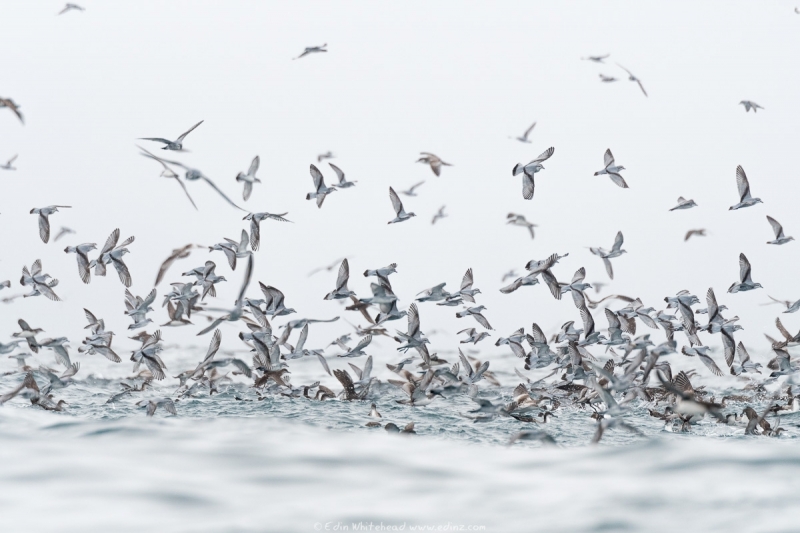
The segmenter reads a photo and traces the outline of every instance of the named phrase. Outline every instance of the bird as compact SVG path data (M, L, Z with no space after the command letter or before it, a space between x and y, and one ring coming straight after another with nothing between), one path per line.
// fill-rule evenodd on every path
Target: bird
M454 166L449 163L447 163L442 160L437 156L433 154L425 152L421 152L421 157L416 161L419 163L427 163L430 167L434 174L438 177L440 176L442 166Z
M685 233L684 241L688 241L692 236L706 236L706 230L704 229L694 229L687 231L686 235Z
M192 181L203 180L227 201L231 205L236 208L244 211L229 198L207 177L200 171L187 166L179 162L162 159L152 154L143 148L139 146L143 156L153 159L159 162L164 168L161 174L162 177L173 178L177 181L186 195L193 207L197 210L198 208L190 195L184 183L180 180L179 175L166 165L167 163L175 165L183 168L185 172L184 177L186 181Z
M616 165L614 157L610 149L607 149L604 155L604 167L602 170L595 172L594 176L603 175L608 175L615 184L622 188L628 188L628 186L624 179L619 172L626 169L625 167L620 165Z
M9 170L13 171L14 170L18 170L11 164L17 159L18 155L14 155L13 157L8 160L6 164L2 165L0 165L0 169Z
M71 208L71 206L53 205L45 207L31 209L30 214L38 214L39 232L40 237L44 243L48 243L50 235L50 229L49 216L59 211L59 208Z
M339 167L329 162L329 165L335 173L339 182L333 185L338 189L349 188L354 186L358 181L347 181L344 173Z
M531 143L531 142L528 138L530 134L536 126L536 122L535 122L522 134L524 135L514 138L517 140L523 143Z
M345 258L340 265L337 278L336 288L324 297L325 300L344 299L356 294L354 292L349 290L347 286L349 279L349 261Z
M742 253L739 254L739 264L740 268L739 281L738 283L734 283L729 287L728 292L733 293L742 292L762 288L762 285L758 283L754 283L751 278L751 265L746 256Z
M254 182L255 183L261 183L261 180L256 177L255 175L259 167L260 161L259 156L255 156L251 163L251 164L247 173L239 172L236 177L236 182L244 182L243 196L243 200L246 201L250 198Z
M626 68L620 64L616 62L617 66L618 66L627 72L629 76L629 81L632 81L637 83L645 96L647 97L648 96L640 80L636 77Z
M549 434L541 430L523 430L513 434L510 438L508 444L509 446L519 441L537 441L544 445L557 445L557 441Z
M615 77L606 75L601 73L599 76L601 82L607 83L619 81Z
M591 56L583 57L580 59L584 60L587 60L598 63L604 63L604 59L608 58L611 54L604 54L606 55L596 56Z
M740 198L740 202L728 208L731 210L737 210L743 208L750 207L758 203L763 203L760 198L755 198L751 196L749 181L741 165L739 165L736 170L737 186Z
M62 226L59 231L54 238L53 241L56 242L62 237L69 234L75 234L76 232L70 228Z
M146 412L148 417L152 417L160 406L161 407L170 414L177 415L177 411L174 403L172 399L164 397L159 398L154 398L140 401L135 404L139 407L146 407Z
M66 3L65 6L57 15L61 15L68 12L73 10L82 12L86 9L74 3Z
M446 206L442 205L439 209L437 213L433 216L431 224L434 225L439 219L446 218L448 215L444 213L445 208Z
M65 248L64 253L76 253L79 274L83 283L87 284L91 282L90 261L88 257L89 252L96 249L96 243L86 243L75 246L69 246Z
M261 212L259 213L250 213L243 218L243 220L250 220L250 244L253 251L258 251L260 244L260 223L265 220L269 219L284 222L292 222L284 218L289 212L274 214L266 212Z
M481 305L480 306L472 307L456 313L456 318L462 318L468 316L472 316L480 325L489 330L493 329L486 318L483 316L482 311L485 310L485 306Z
M392 203L393 208L397 216L392 220L387 223L390 224L402 222L408 220L412 217L416 216L414 212L406 213L404 209L401 201L397 194L391 186L389 192L390 199Z
M696 207L697 205L694 200L687 200L682 197L678 197L677 201L678 205L670 209L670 211L689 209L689 208Z
M176 260L187 258L190 254L192 249L197 248L202 248L202 246L193 244L189 244L173 250L167 259L163 261L159 269L155 283L156 286L160 284L169 268L173 265Z
M533 198L535 188L534 175L545 168L542 163L554 154L554 147L550 147L542 153L536 158L525 165L519 163L514 166L512 170L512 177L523 173L522 182L522 193L524 199L529 200Z
M323 53L328 52L327 48L327 43L320 46L316 46L306 47L301 54L293 59L294 60L299 59L307 55L315 53Z
M95 269L95 276L106 276L106 265L112 264L117 271L121 282L127 287L132 286L132 279L129 271L126 265L122 259L123 255L130 252L126 246L134 242L135 237L131 236L120 244L117 244L119 237L121 231L117 227L109 236L97 259L91 261L89 267Z
M464 300L471 303L476 303L474 298L477 294L481 294L481 290L473 287L474 281L472 268L468 268L463 277L459 291L452 296L460 296Z
M507 216L506 224L509 224L527 228L530 234L532 239L536 238L535 237L534 229L537 225L527 221L525 216L520 214L510 213Z
M778 300L770 296L768 297L774 301L769 303L761 305L770 305L773 303L778 303L785 306L787 308L782 313L792 313L797 312L800 308L800 300L794 301L794 302L787 300Z
M335 157L335 155L330 151L326 152L318 155L317 158L318 163L325 159L330 159Z
M215 244L209 247L209 252L214 251L222 251L226 257L232 270L235 270L237 265L237 258L245 258L252 255L252 252L247 249L249 244L250 240L246 230L242 230L239 242L225 237L225 242Z
M316 198L317 208L321 208L325 198L329 194L338 190L334 187L327 187L324 182L324 178L322 174L315 165L311 164L310 167L310 171L316 192L308 193L306 199L308 200Z
M201 121L197 123L188 130L182 134L174 141L162 138L141 138L138 140L146 140L164 143L165 145L160 149L165 150L180 151L184 151L183 146L183 142L187 135L195 129L205 121L201 119Z
M10 109L12 113L14 113L20 121L20 122L24 124L24 120L22 115L19 109L20 106L14 102L11 98L4 98L0 97L0 109L5 108L3 107Z
M41 260L37 259L32 265L30 272L25 265L22 270L23 275L20 280L20 284L24 286L31 286L32 292L23 296L30 297L42 295L53 301L61 301L52 289L58 284L58 280L53 278L48 274L43 274Z
M146 318L146 314L153 311L151 305L155 300L157 293L155 288L144 298L133 295L130 291L126 289L125 294L125 305L126 309L125 313L135 322L127 327L131 330L147 326L153 319Z
M622 250L623 240L624 240L622 232L619 231L616 236L613 247L610 251L607 251L602 248L590 248L590 251L595 255L602 258L607 272L610 279L613 279L613 270L610 259L617 257L624 253L628 253L626 250Z
M787 237L784 235L784 231L782 225L772 217L768 216L766 217L772 228L775 235L775 239L767 242L767 244L782 245L794 240L792 236Z
M409 189L404 191L400 191L400 195L401 194L411 197L416 197L417 195L415 191L418 187L425 183L425 181L422 181L415 184L410 188Z
M749 100L742 100L739 104L744 106L744 107L747 113L748 112L752 109L754 113L757 113L758 108L759 109L764 109L763 107Z
M467 328L462 330L457 333L458 334L466 333L467 337L459 342L462 343L471 343L476 344L480 341L490 336L489 332L485 332L478 333L475 328Z

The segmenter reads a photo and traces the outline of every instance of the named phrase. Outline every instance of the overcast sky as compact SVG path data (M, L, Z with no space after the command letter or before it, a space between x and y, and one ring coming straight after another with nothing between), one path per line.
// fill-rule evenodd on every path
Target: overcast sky
M0 109L0 161L19 153L16 172L0 171L1 278L13 281L0 297L19 292L20 269L41 257L45 271L59 279L60 304L38 297L0 306L2 340L16 330L18 317L79 344L85 323L81 308L89 308L121 334L130 322L123 314L123 287L113 272L84 286L65 246L85 242L103 243L114 227L137 238L128 257L135 295L150 292L160 263L172 249L190 243L210 245L247 227L241 216L201 182L187 184L200 210L195 211L174 181L159 177L160 166L138 155L137 142L156 152L159 145L137 137L176 137L199 120L206 121L185 140L189 153L159 152L201 169L248 211L287 212L292 224L264 221L251 297L260 297L255 280L280 288L299 317L328 318L342 314L340 303L321 300L335 285L336 270L307 277L308 271L346 256L351 261L351 289L367 297L370 283L360 273L396 261L399 273L391 279L405 309L417 292L444 281L454 290L470 266L495 337L536 321L548 332L579 316L569 297L557 303L542 284L507 295L499 293L502 273L557 252L570 254L553 271L564 282L585 265L588 281L609 282L601 261L586 249L591 246L611 247L617 230L624 232L627 254L613 260L616 279L602 291L638 296L649 306L663 309L663 297L687 288L702 298L710 286L746 329L737 336L758 351L780 308L759 306L769 298L800 299L797 269L800 245L766 246L772 235L766 214L783 223L788 235L800 235L797 207L800 19L790 2L174 2L152 1L82 2L87 11L56 16L61 2L5 2L0 47L4 52L0 96L15 98L25 115L24 127L8 110ZM307 167L328 149L356 187L332 194L321 209L304 197L313 187ZM159 288L158 302L183 272L213 259L227 280L212 305L231 306L243 271L230 272L222 253L200 250L176 264ZM515 163L529 161L551 145L556 152L538 175L534 200L522 200L520 179L510 176ZM54 233L62 224L78 232L59 241L42 244L31 208L54 204L73 206L51 217ZM455 319L456 308L421 305L422 327L451 332L478 325L471 319ZM425 179L417 197L403 200L416 219L392 226L388 186L403 189ZM742 164L762 205L731 213L727 208L737 202L735 166ZM753 262L753 279L765 289L728 296L725 291L737 278L740 251ZM631 189L619 189L606 177L594 177L607 147L613 151ZM261 180L247 203L235 178L259 154ZM350 327L342 323L312 329L309 347L321 346ZM452 164L437 179L427 166L415 163L420 151L433 152ZM539 226L533 241L524 229L504 225L508 212L522 213ZM164 330L169 342L196 342L194 327ZM678 196L695 199L699 208L669 213ZM292 61L305 47L325 43L330 51ZM243 348L230 324L224 326L224 347ZM649 93L648 99L614 62L635 72ZM512 140L535 120L538 124L528 145ZM454 349L455 336L434 337L434 349ZM682 242L686 230L706 227L709 236ZM766 108L754 115L737 103L750 98ZM430 217L444 204L449 217L431 227ZM800 315L782 315L790 331L800 329ZM612 55L602 66L580 58L608 53ZM619 77L616 83L600 83L599 73ZM334 174L324 162L320 167L330 184ZM167 313L159 308L153 320L164 323ZM134 342L120 337L121 353ZM703 336L704 342L717 347L720 339ZM484 343L486 354L500 350Z

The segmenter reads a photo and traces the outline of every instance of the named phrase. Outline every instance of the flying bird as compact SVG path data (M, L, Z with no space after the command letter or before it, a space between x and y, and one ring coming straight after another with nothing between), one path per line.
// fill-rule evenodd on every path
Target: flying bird
M794 238L790 236L788 237L785 236L783 228L781 224L773 218L769 216L766 217L772 228L775 235L775 239L767 242L767 244L782 245L794 240Z
M537 225L527 221L524 215L512 213L507 214L507 224L509 224L527 228L530 234L532 239L536 238L535 237L534 229Z
M739 165L736 170L737 186L740 198L740 202L730 207L729 210L736 210L752 206L758 203L763 203L760 198L755 198L751 196L749 181L741 165Z
M331 163L328 163L337 175L338 183L332 185L338 189L353 187L358 181L347 181L345 177L345 173L337 166Z
M417 195L415 191L414 190L426 182L422 181L415 184L410 188L409 189L404 191L400 191L400 195L401 194L411 197L416 197Z
M754 283L751 278L751 264L742 252L739 256L740 275L739 275L739 283L734 283L729 287L728 292L733 293L742 292L762 288L762 285L758 283Z
M514 138L517 140L523 143L531 143L531 142L528 138L530 134L536 126L536 122L535 122L522 134L524 135Z
M689 209L697 206L694 200L687 200L682 197L678 197L677 202L679 204L669 210L671 211Z
M406 213L403 207L403 205L400 199L391 186L389 189L389 194L396 217L392 220L387 223L390 224L402 222L410 219L416 215L412 212Z
M90 261L88 257L89 252L96 249L96 243L87 243L65 248L64 253L76 253L79 274L83 283L87 284L91 282L90 267Z
M85 11L85 8L73 3L66 3L65 6L57 15L61 15L73 10L81 12Z
M431 224L436 224L437 220L445 218L448 216L444 211L446 206L442 205L439 209L437 213L433 216Z
M310 171L314 185L315 191L307 194L306 199L308 200L316 198L317 208L321 208L325 198L329 194L338 190L334 187L327 187L324 182L324 178L322 174L315 165L311 164L310 167Z
M239 172L235 181L244 183L243 196L243 200L247 201L251 195L254 182L255 183L261 183L261 180L256 177L255 175L259 167L260 161L259 156L255 156L247 173Z
M0 169L13 171L14 170L18 170L11 164L17 159L18 155L14 155L11 159L8 160L6 164L0 165Z
M620 171L625 170L625 167L620 165L616 165L614 157L610 149L607 149L604 155L604 167L602 170L595 172L594 176L603 175L608 175L615 184L622 188L628 188L628 185L620 174Z
M640 80L636 77L626 68L620 64L616 62L617 66L618 66L627 72L629 76L629 81L632 81L637 83L645 96L647 97L648 96Z
M449 163L446 163L437 156L433 154L425 152L421 152L421 157L417 161L419 164L420 162L429 164L430 168L437 177L440 176L442 166L453 166Z
M602 258L607 272L610 278L613 279L613 269L610 260L612 258L618 257L627 251L622 249L623 241L623 235L621 231L619 231L616 236L612 249L608 252L602 248L590 248L590 251L595 255Z
M76 232L70 228L62 226L59 231L54 238L53 241L56 242L62 237L68 234L75 234Z
M140 140L146 140L164 143L166 145L162 147L162 150L184 151L183 148L183 142L187 135L195 129L205 121L203 119L184 133L182 134L174 141L162 138L140 138Z
M283 217L289 213L274 214L266 212L259 213L250 213L243 218L243 220L250 220L250 240L251 248L255 251L259 250L260 242L260 223L265 220L269 219L284 222L292 222Z
M684 241L688 241L692 236L706 236L706 230L704 229L691 229L685 234Z
M202 246L193 244L189 244L177 249L173 249L168 258L164 260L159 269L155 283L156 286L162 281L167 271L176 260L187 258L190 254L192 249L197 248L202 248Z
M20 122L24 124L24 120L22 115L19 109L20 106L14 102L11 98L4 98L0 97L0 109L5 107L11 110L11 112L15 114L20 121Z
M747 113L748 112L752 109L754 113L757 113L758 108L759 109L764 109L763 107L754 102L748 100L744 100L739 102L739 104L744 106L744 107Z
M523 173L522 183L523 187L523 198L529 200L533 198L535 186L534 179L534 174L545 168L542 163L553 155L554 151L554 147L550 147L536 158L525 165L517 163L512 170L512 175L516 176Z
M71 208L71 206L52 205L41 208L35 208L31 209L30 214L38 214L39 232L40 237L45 244L49 241L50 231L49 216L59 211L59 208Z
M604 63L604 60L610 56L610 54L604 54L606 55L598 56L591 56L583 57L580 59L584 60L587 60L598 63Z
M106 265L112 264L117 271L121 281L126 287L132 286L132 279L127 267L122 259L123 255L130 252L126 246L134 242L135 237L131 236L120 244L116 245L119 239L120 231L117 227L109 236L104 246L101 250L98 258L90 262L90 267L94 268L96 276L106 276Z
M307 55L315 53L323 53L328 52L327 48L327 43L320 46L316 46L306 47L302 53L298 56L292 59L294 60L299 59Z

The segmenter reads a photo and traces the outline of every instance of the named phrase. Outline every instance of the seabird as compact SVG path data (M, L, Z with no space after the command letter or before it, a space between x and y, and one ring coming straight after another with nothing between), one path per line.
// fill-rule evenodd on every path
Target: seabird
M96 249L96 243L86 243L75 246L69 246L65 248L64 253L74 253L76 254L79 273L82 281L86 284L90 283L91 279L90 268L90 261L88 257L89 252Z
M402 222L408 220L412 217L416 216L414 212L406 213L402 203L396 192L390 186L389 191L390 199L392 203L393 208L397 216L392 220L387 223L390 224Z
M583 60L587 60L592 61L598 63L604 63L604 59L608 58L611 54L604 54L606 55L596 56L590 56L580 58Z
M601 82L608 83L618 81L616 77L605 75L601 73L599 75Z
M481 325L487 329L491 330L493 329L486 318L482 315L482 311L487 308L481 304L480 306L472 307L456 313L456 318L462 318L467 316L471 316Z
M327 48L327 43L320 46L316 46L306 47L302 53L298 56L292 59L294 60L299 59L307 55L315 53L323 53L328 52Z
M337 176L338 182L334 186L338 189L349 188L354 186L358 181L347 181L345 177L345 173L337 166L331 163L328 163L329 165L334 171Z
M139 407L147 407L147 416L152 418L159 406L172 415L177 415L176 407L172 399L165 397L155 398L145 400L141 400L135 404Z
M0 97L0 109L5 107L11 110L11 112L15 114L20 121L20 122L24 124L24 120L22 115L19 109L20 106L14 102L11 98L4 98Z
M256 177L255 175L259 167L260 161L259 156L255 156L251 163L251 164L247 173L239 172L236 177L236 182L244 182L243 196L243 200L247 201L251 195L254 183L261 183L261 180Z
M243 220L250 220L250 244L253 251L258 251L260 244L260 223L265 220L269 219L284 222L292 222L284 218L289 213L274 214L266 212L262 212L258 213L250 213L243 218Z
M0 169L9 170L13 171L14 170L18 170L11 164L17 159L18 155L14 155L11 159L8 160L6 164L2 165L0 165Z
M66 3L65 6L57 15L61 15L68 12L73 10L82 12L86 9L74 3Z
M517 140L523 143L531 143L531 142L528 138L530 134L536 126L536 122L534 122L524 133L523 135L515 138Z
M165 274L175 261L186 258L189 256L193 248L203 248L200 245L189 244L177 249L173 249L170 255L161 265L159 269L155 283L156 286L162 281Z
M767 242L767 244L782 245L794 240L794 237L785 237L784 232L782 225L772 217L768 216L766 217L772 228L775 235L775 239Z
M677 198L678 205L670 209L670 211L681 210L688 209L697 206L694 200L686 200L682 196Z
M622 250L623 240L623 235L620 230L617 234L611 251L607 251L602 248L590 248L590 250L593 254L602 258L607 272L610 278L613 279L613 270L610 259L617 257L624 253L628 253L626 250Z
M524 199L529 200L533 198L535 188L534 175L545 168L542 163L553 155L554 151L554 147L550 147L542 153L536 158L525 165L517 163L512 170L513 177L523 173L522 182L522 193Z
M740 164L736 170L737 185L740 198L740 202L730 207L729 210L737 210L743 208L752 206L758 203L763 203L760 198L754 198L751 196L749 182L744 170Z
M706 230L704 229L694 229L687 231L686 235L685 233L684 241L688 241L692 236L706 236Z
M174 141L162 138L140 138L140 140L147 140L164 143L166 145L161 149L166 150L183 151L183 142L187 135L204 122L203 119L184 133L182 134Z
M349 264L347 259L345 258L340 265L337 278L336 288L324 297L325 300L341 299L345 299L356 293L349 290L347 286L349 279Z
M467 337L459 342L462 343L471 343L476 344L482 340L490 336L489 332L482 332L479 334L475 328L468 328L458 332L457 334L467 333Z
M49 216L59 211L59 208L71 208L71 206L53 205L45 207L31 209L30 214L38 214L39 232L40 237L45 244L49 241L50 229Z
M53 241L56 242L62 237L65 235L71 234L75 234L76 232L70 228L62 226L59 231L54 238Z
M754 113L757 113L758 108L759 109L764 109L763 107L759 105L754 102L748 100L744 100L739 102L739 104L744 106L746 111L747 112L748 112L752 109Z
M316 192L308 193L305 199L309 200L315 198L318 208L321 208L325 198L329 194L338 190L334 187L327 187L324 182L324 178L322 174L315 165L311 164L310 167L310 171Z
M742 292L762 288L761 283L754 283L751 278L751 264L743 253L740 253L739 258L740 273L739 278L739 283L734 283L729 287L728 292L733 293Z
M415 184L410 188L409 189L404 191L400 191L400 195L401 194L411 197L416 197L417 195L415 191L418 187L425 183L425 181L422 181Z
M636 77L626 68L620 64L616 62L617 66L618 66L627 72L629 76L629 81L632 81L637 83L645 96L647 97L648 96L640 80Z
M132 278L126 265L122 259L123 255L130 251L125 247L134 242L135 237L131 236L120 244L117 244L119 237L121 231L117 227L109 236L97 259L91 261L89 266L94 268L96 276L106 276L106 265L112 264L117 271L121 282L127 287L132 286Z
M433 154L425 152L421 152L421 157L417 161L419 164L420 162L429 164L430 167L434 174L438 177L440 176L442 166L454 166L449 163L447 163L442 160L437 156Z
M334 158L336 156L330 151L317 155L318 164L319 162L320 164L322 160Z
M58 284L58 280L53 278L48 274L43 274L41 260L37 259L32 265L30 272L25 265L22 270L23 275L20 280L20 284L24 286L32 286L32 292L23 296L30 297L42 295L53 301L61 301L52 289Z
M510 213L507 216L507 224L509 224L527 228L530 234L532 239L536 238L535 237L534 229L537 225L527 221L525 216L520 214Z
M446 218L448 215L444 213L445 208L446 206L442 205L439 209L437 213L433 216L431 224L434 225L438 219Z
M603 175L608 175L615 184L622 188L628 188L627 184L619 172L625 170L625 166L617 165L615 163L614 157L610 149L607 149L604 155L604 169L595 172L594 176Z

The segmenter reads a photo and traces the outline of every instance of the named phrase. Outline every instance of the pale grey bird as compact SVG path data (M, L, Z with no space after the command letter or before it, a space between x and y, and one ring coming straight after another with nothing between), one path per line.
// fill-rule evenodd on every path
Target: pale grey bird
M338 182L332 185L338 189L349 188L354 186L358 181L347 181L345 177L345 173L337 166L331 163L328 163L329 165L334 171L337 176Z
M336 288L324 297L325 300L342 299L348 298L356 293L348 289L347 285L349 280L349 261L345 258L340 265L337 278Z
M534 229L537 225L527 221L525 216L520 214L510 213L507 216L507 224L514 225L527 228L530 234L532 239L536 238L535 237Z
M316 192L308 193L306 199L308 200L316 198L317 208L321 208L325 198L329 194L338 190L334 187L329 187L325 185L323 175L315 165L311 164L310 167L310 171Z
M462 318L468 316L472 316L479 324L487 329L491 330L493 329L486 318L483 316L482 311L486 309L484 305L480 305L480 306L468 308L462 311L456 313L456 318Z
M283 292L272 286L266 286L262 283L258 282L265 299L265 309L264 314L268 316L282 316L297 312L294 309L285 307L284 300L285 298Z
M145 326L153 320L146 317L146 314L153 311L152 305L155 300L157 293L155 287L144 299L139 296L134 296L130 291L126 289L125 294L125 305L126 309L125 314L131 317L135 324L127 326L129 330L137 329Z
M522 182L522 193L524 199L529 200L533 198L535 189L534 175L545 168L542 163L553 155L554 151L554 147L550 147L536 158L525 165L517 163L512 170L512 177L523 173Z
M400 195L401 194L411 197L416 197L417 195L415 191L418 187L425 183L425 181L422 181L415 184L410 188L409 189L404 191L400 191Z
M0 109L5 108L3 107L10 109L12 113L14 113L20 121L24 124L24 120L22 115L19 109L20 106L14 102L11 98L4 98L0 97Z
M261 180L256 177L256 173L259 167L260 161L259 156L255 156L251 163L251 164L247 173L239 172L236 177L236 182L244 182L243 196L243 200L247 201L251 195L254 183L261 183Z
M505 282L507 279L516 277L517 275L516 271L513 269L503 274L501 281L501 282Z
M322 160L334 158L336 156L330 151L317 155L318 164L319 162L320 164Z
M71 234L75 234L76 232L70 228L62 226L59 231L54 238L53 241L56 242L62 237L65 235Z
M689 357L697 356L700 360L714 375L719 376L723 375L722 371L709 355L710 348L706 346L695 346L688 349L685 345L680 352Z
M18 321L21 331L12 333L12 337L16 338L20 338L26 341L31 351L38 353L39 345L35 337L40 333L45 331L41 328L32 328L24 319L19 319Z
M211 179L204 175L202 171L188 166L176 161L161 159L147 152L145 155L154 159L155 159L163 164L167 163L175 165L185 170L184 177L186 181L196 181L201 180L205 182L213 189L227 202L232 206L242 211L246 211L233 202ZM184 190L195 208L197 208L187 191L183 183L178 180ZM170 177L174 177L176 176L169 175L162 172L162 176Z
M198 209L187 189L185 185L181 180L178 173L177 173L168 166L166 161L156 156L140 146L136 145L142 152L140 155L147 157L156 161L162 165L163 169L160 176L176 180L179 184L186 195L190 202L196 210Z
M250 252L247 256L247 261L242 283L241 287L236 298L234 308L227 313L219 317L212 322L210 326L200 331L197 335L203 335L215 328L224 321L236 322L242 319L245 294L248 287L251 281L254 267L254 255Z
M45 207L31 209L30 214L37 214L38 216L39 234L41 239L45 243L49 242L50 232L49 216L59 211L59 208L71 208L71 206L52 205Z
M441 158L433 154L425 152L421 152L421 157L416 161L419 163L425 163L429 165L434 174L438 177L440 176L442 166L454 166L449 163L444 162Z
M86 9L79 5L72 3L66 3L65 6L57 15L61 15L73 10L81 12L86 11L84 10Z
M600 73L602 74L599 74L600 81L605 83L609 83L618 81L618 79L612 76L610 76Z
M434 225L437 221L437 220L445 218L448 216L444 211L446 207L446 206L442 205L439 209L437 213L433 216L431 224Z
M97 259L91 261L89 266L94 268L96 276L106 276L106 265L112 264L117 271L121 282L127 287L132 286L132 279L127 267L122 259L123 255L130 251L125 247L134 242L135 238L133 235L118 245L120 231L117 227L109 236Z
M617 257L628 251L622 250L623 240L623 235L621 231L619 231L616 236L614 244L611 250L607 251L602 248L590 248L590 251L595 255L602 258L607 272L610 278L613 279L613 270L610 259Z
M604 63L604 60L610 56L610 54L604 54L606 55L596 56L592 56L582 57L581 60L587 60L598 63Z
M617 66L618 66L627 72L629 76L629 81L632 81L637 83L645 96L647 97L648 96L640 80L635 76L626 68L620 64L616 62Z
M11 159L8 160L6 164L2 165L0 165L0 169L9 170L13 171L14 170L18 170L11 164L17 159L18 155L14 155Z
M284 218L289 213L274 214L266 212L262 212L258 213L250 213L243 218L243 220L250 220L250 244L253 251L258 251L260 244L260 223L265 220L269 219L284 222L292 222Z
M775 239L767 242L767 244L782 245L794 240L794 237L788 236L790 237L785 236L783 228L781 224L773 218L769 216L766 217L772 228L775 235Z
M54 352L57 362L65 367L69 367L72 365L69 354L65 345L70 341L65 337L61 337L57 338L49 338L38 341L39 347L47 348Z
M96 243L86 243L75 246L69 246L65 248L64 253L74 253L76 254L79 273L82 281L86 284L90 283L91 279L90 266L90 261L88 257L89 252L96 249Z
M482 340L490 336L489 332L485 332L478 333L475 328L468 328L458 332L457 334L467 333L467 337L459 342L462 343L471 343L476 344Z
M307 55L315 53L324 53L328 52L327 47L327 43L320 46L316 46L306 47L302 53L297 57L293 58L293 60L299 59Z
M139 407L146 407L146 412L148 417L152 417L160 406L162 408L168 413L173 415L177 415L177 411L174 403L172 399L165 397L156 398L141 400L135 404Z
M734 283L729 287L728 292L733 293L742 292L762 288L762 285L758 283L754 283L751 278L751 264L743 253L740 253L739 258L740 274L738 283Z
M731 210L736 210L752 206L758 203L763 203L760 198L755 198L751 196L750 188L748 179L741 165L739 165L736 170L737 186L740 198L740 202L728 208Z
M444 290L445 282L420 292L416 295L423 294L424 296L420 298L416 300L422 302L427 301L439 301L444 300L451 296L452 296L448 291Z
M524 286L534 285L539 283L538 277L539 273L529 274L523 277L520 277L510 284L500 289L501 293L508 294L515 291L521 287ZM505 281L505 275L503 281Z
M189 244L177 249L173 249L170 255L161 265L159 269L155 283L156 286L162 281L167 271L175 261L186 258L190 255L193 248L202 248L202 245Z
M628 185L620 174L620 171L625 170L625 167L620 165L616 165L614 157L610 149L607 149L604 155L604 167L602 170L595 172L594 176L603 175L608 175L615 184L622 188L628 188Z
M387 223L390 224L402 222L408 220L412 217L416 216L414 212L406 213L402 203L396 192L390 186L389 191L390 199L392 203L393 208L397 216L392 220Z
M523 135L515 138L517 140L523 143L531 143L531 142L528 138L530 134L536 126L536 122L534 122L524 133Z
M704 229L694 229L687 231L686 235L685 233L684 241L688 241L692 236L706 236L706 230Z
M183 142L187 135L195 129L205 121L201 120L184 133L182 134L174 141L162 138L140 138L140 140L147 140L164 143L166 145L161 148L164 150L183 151Z
M48 274L43 274L41 260L37 259L33 264L30 271L25 265L22 270L23 275L20 280L20 284L24 286L29 286L33 289L31 293L24 295L26 297L30 297L42 295L53 301L60 301L60 299L51 288L58 284L58 280L53 278Z
M337 357L349 358L362 356L367 355L363 350L371 343L372 339L372 335L368 335L363 337L355 347L342 354L338 354Z
M246 230L242 230L239 242L233 240L225 237L225 242L216 244L209 247L209 252L214 251L223 251L227 259L232 270L236 270L237 262L237 258L245 258L252 255L252 252L248 250L248 247L250 240Z
M464 300L471 303L475 303L474 296L481 293L480 289L473 288L474 281L472 268L468 268L462 279L460 290L451 296L460 296Z
M677 205L668 211L682 210L691 208L697 206L694 200L686 200L682 196L677 198Z
M378 278L381 283L391 287L389 279L390 275L397 272L397 263L392 263L385 267L380 268L373 270L365 270L364 277L369 277L373 276Z
M787 300L779 300L769 296L769 297L774 303L778 303L785 306L786 310L782 313L792 313L797 312L800 308L800 299L794 302ZM760 304L763 305L771 305L772 303L768 303L766 304Z
M764 109L763 107L750 100L744 100L739 102L739 104L744 106L744 107L747 113L748 112L752 109L754 113L757 113L758 108L759 109Z

